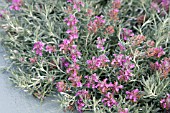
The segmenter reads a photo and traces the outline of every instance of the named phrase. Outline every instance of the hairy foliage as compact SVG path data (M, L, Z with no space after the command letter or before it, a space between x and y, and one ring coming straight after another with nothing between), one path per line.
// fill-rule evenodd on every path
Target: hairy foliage
M80 7L81 11L73 10L69 11L69 7L73 7L71 3L68 3L64 0L24 0L20 11L10 11L8 7L5 9L8 11L1 20L1 26L8 35L1 37L2 43L6 49L10 60L11 65L7 68L12 74L11 80L18 86L29 92L38 98L42 100L47 96L56 94L57 90L56 83L63 81L66 89L59 93L59 101L64 108L70 110L79 109L79 104L77 103L82 97L76 96L76 93L81 90L88 90L90 97L83 98L82 102L84 105L80 111L91 111L99 113L113 113L120 112L120 108L128 108L128 111L134 113L149 113L168 112L168 109L163 109L160 104L160 100L166 96L166 94L170 93L170 77L169 73L165 76L162 70L158 69L154 69L151 65L157 62L161 64L166 58L170 58L170 12L162 10L164 14L159 13L153 9L151 7L152 0L122 0L118 15L118 19L111 19L109 14L113 7L112 5L114 0L99 0L95 1L89 0L83 0L84 4L84 7ZM69 17L72 13L78 20L77 26L78 30L78 38L73 42L81 53L81 58L75 62L81 67L78 71L78 76L81 76L82 87L75 87L69 79L70 75L67 71L68 67L64 67L61 59L65 58L70 65L75 63L68 54L61 51L59 45L70 35L66 32L69 28L64 20L64 19ZM84 76L93 74L96 73L100 82L107 78L107 84L116 82L124 86L119 92L114 94L114 97L118 103L116 106L109 107L102 102L109 90L103 93L97 85L96 89L84 87L88 80ZM132 70L132 75L128 81L122 81L117 78L121 69L121 66L116 67L111 64L112 61L117 57L112 54L122 55L131 57L130 62L134 64L134 68ZM95 70L89 69L88 66L87 61L91 59L95 56L97 58L104 54L111 62ZM33 45L39 41L43 42L46 45L53 45L55 48L55 52L49 54L43 47L43 56L38 56L33 50ZM105 21L104 25L95 32L90 32L88 29L89 22L96 20L95 16L101 16L102 14ZM133 102L132 100L128 100L126 92L134 90L135 89L139 89L139 94L140 96L137 102ZM131 29L135 36L129 36L127 41L122 38L123 28ZM104 51L103 51L96 47L98 37L106 39L104 43ZM151 54L153 52L158 52L155 50L148 51L153 48L158 48L162 46L164 54L159 57ZM109 26L113 26L114 32L109 34L106 29ZM139 36L143 36L138 39L146 38L139 43L133 38ZM87 13L90 8L93 12L91 16L87 15ZM31 63L30 58L36 58L36 63ZM121 43L125 49L121 49L118 43ZM154 45L148 43L152 41Z

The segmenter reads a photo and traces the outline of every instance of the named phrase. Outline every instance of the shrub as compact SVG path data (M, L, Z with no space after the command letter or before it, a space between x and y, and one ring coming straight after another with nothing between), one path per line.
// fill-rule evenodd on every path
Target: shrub
M80 112L86 111L108 113L114 112L125 113L131 112L133 113L168 112L170 105L169 93L170 89L170 81L169 77L170 67L170 20L169 8L170 4L169 0L139 0L105 0L96 1L86 0L54 0L33 0L29 1L13 0L9 7L5 9L1 17L4 22L1 25L8 35L2 39L3 44L7 51L11 62L11 66L9 70L13 75L11 80L23 89L28 91L38 98L42 100L47 96L58 93L61 105L67 110L72 110L76 109Z

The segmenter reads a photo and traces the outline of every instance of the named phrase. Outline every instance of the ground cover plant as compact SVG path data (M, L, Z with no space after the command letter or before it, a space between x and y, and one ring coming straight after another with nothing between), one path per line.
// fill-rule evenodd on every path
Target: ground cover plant
M58 95L60 104L62 105L63 109L72 111L77 110L80 112L88 111L98 113L166 113L170 112L170 51L170 0L83 0L14 0L7 1L8 5L2 8L0 14L1 22L1 26L8 35L1 37L1 41L7 52L12 65L6 69L14 75L10 79L19 87L32 94L36 97L42 100L51 95Z

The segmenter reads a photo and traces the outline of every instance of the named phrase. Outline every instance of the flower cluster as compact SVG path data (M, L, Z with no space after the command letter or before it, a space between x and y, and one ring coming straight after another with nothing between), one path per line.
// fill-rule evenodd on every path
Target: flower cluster
M118 44L120 51L126 50L125 46L121 43L119 42Z
M129 113L129 112L128 108L122 109L121 107L118 111L118 113Z
M34 42L33 51L35 50L37 55L42 56L42 50L45 44L40 41L39 41L35 43Z
M125 42L126 41L129 40L127 39L134 36L134 34L132 30L125 28L121 29L123 30L121 34L121 36Z
M56 48L53 44L53 46L49 45L46 45L46 51L50 53L52 53L56 52Z
M76 25L78 21L74 15L70 14L69 18L65 18L64 20L70 28L70 29L65 32L68 34L69 34L69 39L64 39L62 43L59 45L60 49L60 51L63 51L64 53L68 53L73 62L77 62L77 58L80 58L81 57L81 53L79 50L78 52L77 45L74 45L73 43L75 39L78 39L78 30Z
M105 34L112 34L116 31L114 31L114 27L112 26L107 26L105 30Z
M82 112L82 108L85 106L85 102L84 104L83 99L90 99L89 92L85 90L79 90L76 94L76 96L79 96L79 98L77 102L78 107L78 111L81 113Z
M72 41L75 39L78 39L78 30L76 26L73 26L73 27L65 32L68 34L69 34L69 40Z
M108 85L107 80L107 78L102 81L98 82L98 85L97 83L96 88L98 88L100 92L104 94L105 93L109 90L112 85L110 82Z
M62 81L56 83L56 87L58 92L64 92L66 89L66 84Z
M161 4L164 9L168 12L169 11L170 1L168 0L162 0Z
M88 9L87 12L86 16L91 17L94 13L92 9Z
M133 102L138 102L136 101L140 98L139 91L138 89L135 89L131 91L126 91L127 96L126 99L128 99L132 101Z
M22 4L22 0L12 0L12 5L10 7L11 10L20 10L20 8Z
M155 1L151 2L151 9L155 10L159 13L165 14L162 12L161 13L161 9L164 9L167 13L169 11L170 1L168 0L153 0Z
M0 13L0 18L1 18L5 17L3 16L9 13L7 10L1 10Z
M160 13L160 9L158 4L156 2L152 2L151 5L151 9L153 9L157 11L159 13Z
M64 20L67 24L67 26L72 27L76 25L78 21L74 15L70 14L70 16L69 17L64 19Z
M89 69L94 70L99 69L97 68L101 68L107 66L107 63L111 61L105 56L107 55L102 54L104 55L100 55L97 59L96 57L92 57L92 60L87 60L87 64Z
M44 47L45 44L42 42L41 41L37 41L35 44L34 42L33 51L36 51L36 54L40 56L42 56L42 51ZM56 52L56 48L54 44L53 46L51 45L46 45L46 52L52 53ZM32 60L33 60L33 59L32 58Z
M70 64L63 56L60 60L61 60L61 62L62 68L63 66L67 68Z
M71 58L73 62L77 62L77 58L81 58L81 52L77 49L77 45L73 45L69 48L70 54L70 58Z
M60 49L60 51L63 51L63 53L67 53L69 49L69 48L71 45L72 44L70 40L66 39L63 39L63 42L59 45Z
M73 4L73 8L79 11L80 11L80 6L84 7L84 3L80 0L68 0L66 1L72 4Z
M110 18L114 20L115 21L119 19L118 17L119 9L121 6L121 1L119 0L115 0L112 4L112 10L109 11L109 14Z
M154 57L159 58L163 55L165 54L165 53L162 47L154 47L152 48L148 48L147 52L147 56L150 57Z
M142 35L136 35L138 36L131 37L130 40L132 44L132 46L138 46L143 43L144 40L146 40L146 37Z
M33 64L37 62L37 57L33 57L35 58L29 58L29 61Z
M72 75L67 79L72 82L72 86L77 87L82 87L81 78L83 77L79 76L75 75L76 76Z
M97 39L97 48L102 50L103 51L104 49L103 44L104 46L104 42L107 40L105 39L101 39L99 36Z
M107 78L102 81L99 81L97 85L96 84L96 89L97 87L99 91L103 94L104 94L108 91L110 91L108 90L112 91L112 94L118 93L121 88L122 90L123 86L124 85L118 85L118 82L114 82L114 85L111 81L108 85L107 80Z
M110 84L110 87L113 93L119 93L119 90L122 89L123 89L123 85L118 85L118 82L115 81L114 84Z
M105 16L102 15L100 16L96 16L94 21L93 22L91 21L89 22L88 27L89 32L96 33L98 30L100 28L104 25L105 21L103 18Z
M149 40L148 42L147 40L147 45L151 47L154 47L155 46L155 42L153 40Z
M105 106L107 106L111 108L113 105L117 105L118 104L114 98L113 99L113 94L109 92L106 94L105 93L105 97L102 99L102 103L103 102Z
M96 88L96 83L100 82L99 81L99 78L95 72L94 74L92 74L91 76L87 76L83 77L88 80L87 81L85 85L88 89L89 88L92 87L93 89Z
M164 58L161 62L160 64L158 61L154 63L150 63L151 68L155 70L158 70L161 74L162 77L167 78L167 77L170 72L170 58Z
M170 94L167 94L166 98L161 99L160 103L162 107L163 108L169 110L170 108Z
M75 63L71 64L70 64L66 71L69 75L70 74L69 78L67 79L72 82L72 86L77 87L82 87L81 78L83 77L79 76L78 75L78 71L80 68L78 64Z
M76 109L80 112L78 113L82 113L82 109L85 105L85 102L84 104L83 99L79 98L77 102L78 108Z
M117 54L119 55L115 54L114 55L115 58L111 61L113 62L111 62L112 66L120 67L121 69L120 68L119 73L118 80L119 80L127 82L130 78L132 76L131 69L135 67L135 65L131 63L131 60L132 58L128 56L124 56L123 54Z

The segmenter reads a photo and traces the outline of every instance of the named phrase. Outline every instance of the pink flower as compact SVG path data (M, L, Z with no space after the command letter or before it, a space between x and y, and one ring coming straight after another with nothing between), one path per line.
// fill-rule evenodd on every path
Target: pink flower
M6 10L1 10L0 13L0 18L4 17L4 15L8 13Z
M126 28L123 28L123 30L121 34L121 36L124 40L125 41L129 40L128 39L128 37L133 37L134 35L134 33L132 32L133 31Z
M154 48L157 50L154 51L158 51L158 53L157 57L159 58L163 55L165 54L165 53L162 47L158 48Z
M109 92L104 96L106 97L102 99L102 101L104 104L104 105L109 107L110 109L113 105L117 105L118 104L114 98L113 99L113 94Z
M75 64L72 64L67 68L66 72L71 75L69 76L68 80L71 81L73 86L78 87L82 87L81 78L81 76L78 76L78 71L80 68L78 64L74 63Z
M62 52L67 53L68 50L71 44L71 41L67 39L64 39L62 43L59 45L60 49L60 51L64 51Z
M105 39L100 39L100 37L98 37L97 40L97 48L103 50L104 50L104 46L103 48L104 42L107 40Z
M170 58L163 58L165 59L161 61L161 68L167 70L169 70L170 72Z
M147 49L147 53L148 57L154 57L159 58L163 55L165 54L165 53L162 47L154 47L156 48L152 47L154 48L149 48Z
M111 19L115 20L115 21L119 19L118 16L119 10L117 9L111 9L113 10L109 11L109 15Z
M162 108L169 110L170 108L170 94L167 94L166 98L162 99L161 99L160 103L161 103Z
M75 77L77 75L77 71L81 68L80 67L78 64L74 63L75 64L72 64L68 67L70 68L67 68L66 72L69 74L73 74Z
M159 70L161 66L161 63L160 65L158 61L154 63L150 63L151 68L155 70Z
M122 51L126 49L124 45L123 44L119 42L118 45L120 49L120 51Z
M79 11L80 11L80 6L84 7L84 3L80 0L67 0L67 2L69 2L73 4L73 8Z
M2 12L1 14L0 12L0 18L4 17L3 16Z
M118 110L118 113L129 113L128 108L122 109L122 108Z
M87 12L86 16L91 17L94 13L92 9L88 9Z
M113 87L112 86L111 82L109 85L107 82L107 78L102 81L98 82L98 85L97 83L96 88L98 88L99 89L101 93L106 93L109 89L109 88Z
M161 73L161 77L167 78L169 73L170 73L170 58L166 58L166 56L163 60L162 59L160 64L158 61L154 63L150 63L151 70L152 69L158 71Z
M79 90L76 94L76 96L80 96L82 98L87 98L89 93L87 92L89 91L83 90Z
M79 113L82 113L82 109L85 105L85 104L81 98L79 98L77 102L77 105Z
M105 20L103 19L104 17L102 14L101 16L97 16L95 17L96 19L95 18L94 23L96 23L98 27L103 26L101 25L105 24Z
M65 18L64 20L67 24L67 26L72 27L76 25L78 21L74 15L70 14L69 18Z
M136 89L131 91L126 91L127 97L126 95L126 99L128 99L132 101L133 102L138 102L136 101L140 98L139 93L139 91L140 90Z
M115 58L112 60L111 65L116 66L123 66L125 62L124 55L122 54L117 54L119 55L115 54L114 55Z
M33 57L35 58L29 58L30 62L33 64L37 62L37 57Z
M98 29L102 27L104 25L105 21L103 18L105 16L100 15L102 16L98 16L94 17L96 18L93 23L91 20L88 25L88 30L91 32L96 33Z
M74 61L72 62L77 62L77 58L81 58L81 52L77 49L77 45L73 45L69 48L71 59Z
M87 64L89 69L95 70L99 68L105 67L106 66L109 61L110 63L110 60L105 56L107 55L102 54L104 55L101 55L97 58L93 56L92 59L93 60L87 60Z
M122 90L123 86L122 85L118 85L118 82L114 82L114 84L111 84L111 88L113 92L114 94L114 92L118 93L121 88Z
M163 8L167 11L169 11L170 1L170 0L162 0L161 4Z
M97 66L101 67L105 67L106 66L109 61L110 63L110 61L105 54L103 54L98 57L99 65Z
M99 67L97 65L98 62L97 61L98 59L97 58L93 56L92 59L93 60L88 60L86 61L89 69L95 70Z
M22 4L22 0L12 0L12 5L10 7L11 10L20 10L20 8Z
M90 21L88 25L88 31L94 33L96 33L98 29L97 24L91 21Z
M123 68L130 69L134 68L135 65L131 63L131 60L132 58L128 56L124 56L123 54L117 54L119 55L115 54L114 55L115 58L112 60L111 65L118 67L119 67L119 66Z
M155 46L155 42L153 40L149 40L147 43L148 46L154 47Z
M96 83L100 82L99 81L99 78L95 72L94 74L92 74L91 76L87 76L83 77L88 80L87 81L85 85L85 86L89 88L92 87L93 89L96 88Z
M57 91L60 92L64 92L66 88L66 86L64 82L62 80L61 82L57 82L56 85Z
M117 76L118 80L127 82L130 78L131 76L132 78L132 74L130 69L125 69L127 70L121 69L123 70L119 70L119 74L118 78Z
M63 57L61 58L62 66L67 67L71 64Z
M33 52L35 49L36 53L37 54L40 56L42 56L42 50L44 46L44 45L45 44L40 41L39 41L35 43L33 48Z
M112 4L112 8L115 9L119 9L121 6L121 0L114 0L114 2Z
M158 4L154 2L152 2L151 5L151 9L153 9L157 11L159 13L160 13L160 9Z
M68 80L71 81L73 86L76 87L82 87L81 78L81 76L77 76L76 74L76 76L72 75L70 76L69 76Z
M55 52L56 51L55 47L56 48L55 46L47 45L46 47L46 51L50 53Z
M69 34L69 38L72 42L73 39L78 39L78 30L76 26L73 26L72 29L66 31L67 34Z

